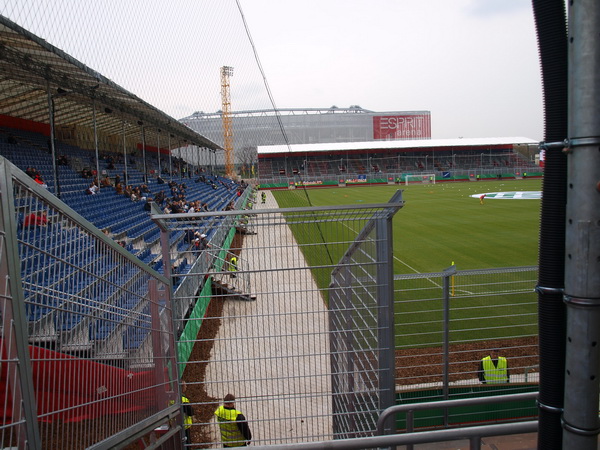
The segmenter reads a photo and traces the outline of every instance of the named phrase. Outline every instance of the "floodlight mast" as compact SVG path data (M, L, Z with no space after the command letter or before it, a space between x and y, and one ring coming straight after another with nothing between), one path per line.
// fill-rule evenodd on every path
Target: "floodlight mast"
M232 121L229 77L233 75L233 67L227 66L220 67L221 75L221 86L222 108L222 122L224 142L225 158L225 168L226 176L232 179L235 178L233 159L234 160L233 138Z

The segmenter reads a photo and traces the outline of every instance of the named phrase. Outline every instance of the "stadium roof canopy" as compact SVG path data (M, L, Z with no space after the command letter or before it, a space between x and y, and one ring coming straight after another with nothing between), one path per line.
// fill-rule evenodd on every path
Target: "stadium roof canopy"
M106 134L141 138L140 126L143 125L146 141L151 144L156 143L160 132L162 147L167 141L169 135L174 141L212 149L222 149L218 145L109 80L64 52L6 18L0 14L0 114L46 124L50 123L50 102L55 104L55 123L64 126L82 125L92 128L94 104L96 112L96 127Z
M249 110L231 111L230 114L235 117L252 117L273 116L280 115L284 116L291 115L328 114L326 115L337 114L363 114L374 113L374 111L367 110L362 108L358 105L352 105L348 108L341 108L334 105L328 108L287 108L269 109ZM196 111L192 115L180 120L201 119L211 119L216 118L221 119L222 115L222 110L212 113L207 113L200 111Z
M258 146L257 151L258 155L280 154L287 153L319 153L362 150L365 151L375 151L400 149L411 150L425 150L429 148L438 148L474 147L506 145L536 145L540 143L532 139L521 137L502 137L500 138L472 138L438 139L414 140L410 139L404 140L385 140L361 142L328 143L318 144L305 144Z

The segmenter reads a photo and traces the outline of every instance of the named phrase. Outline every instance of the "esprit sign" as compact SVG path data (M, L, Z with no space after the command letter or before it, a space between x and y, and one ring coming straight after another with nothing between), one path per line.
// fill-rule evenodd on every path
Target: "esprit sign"
M424 139L431 138L431 128L430 115L419 114L421 115L374 116L373 119L373 131L374 139Z

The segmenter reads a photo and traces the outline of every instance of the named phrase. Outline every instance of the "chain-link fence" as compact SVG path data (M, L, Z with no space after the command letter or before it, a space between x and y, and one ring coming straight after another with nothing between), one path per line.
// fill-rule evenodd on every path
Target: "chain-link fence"
M391 229L391 218L401 205L401 199L383 205L359 207L276 209L271 195L268 201L255 209L180 215L153 215L165 232L184 231L191 237L187 254L212 263L202 279L195 278L196 291L191 297L179 296L175 302L195 305L192 313L179 321L175 328L183 331L179 339L180 357L189 398L195 410L191 441L219 447L221 436L213 414L229 392L236 397L235 407L249 419L252 441L257 445L276 445L285 443L314 441L374 434L378 412L394 403L393 384L393 341L390 327L393 283L387 246ZM178 250L169 248L163 257L178 262ZM387 290L387 306L382 308L379 296ZM385 346L381 340L382 333L390 333ZM350 361L356 366L351 369L345 363ZM357 375L348 377L350 369Z

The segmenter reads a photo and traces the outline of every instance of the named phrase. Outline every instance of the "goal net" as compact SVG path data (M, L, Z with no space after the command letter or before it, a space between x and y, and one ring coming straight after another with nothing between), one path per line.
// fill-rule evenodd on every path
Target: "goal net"
M405 175L404 177L406 186L410 183L434 184L435 184L435 174L418 174L416 175Z

